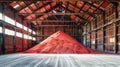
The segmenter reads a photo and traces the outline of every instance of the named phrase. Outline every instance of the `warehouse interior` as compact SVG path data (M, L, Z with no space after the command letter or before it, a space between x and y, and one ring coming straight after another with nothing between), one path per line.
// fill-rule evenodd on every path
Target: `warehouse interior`
M18 58L22 58L21 59L17 61L21 61L26 57L29 57L24 61L27 63L19 62L14 63L19 66L16 66L19 67L24 67L26 65L29 67L33 67L31 64L35 65L34 67L77 67L81 66L88 67L93 67L95 62L97 66L101 62L100 67L105 67L103 66L111 67L115 65L117 65L114 67L119 67L120 63L119 61L120 45L120 4L119 0L67 0L50 0L30 1L17 1L1 0L0 3L0 60L0 66L3 66L7 64L11 67L16 67L13 63L14 62L6 62L9 60L7 59L12 60ZM23 52L32 48L45 40L45 39L51 37L49 36L59 31L60 31L64 32L66 36L68 36L68 35L75 39L76 40L85 47L94 51L98 51L97 54L93 55L76 53L74 54L68 53L67 57L66 58L66 53L64 54L60 54L60 56L58 51L58 53L50 54L47 52L44 54L28 54L24 53L22 54L18 54ZM29 65L28 60L32 61L33 59L36 61ZM106 65L102 62L102 61L106 62ZM111 64L107 63L107 62L111 61ZM104 54L107 54L113 54L111 55L105 55ZM82 59L87 57L87 60ZM56 64L53 66L49 64L51 64ZM92 60L94 56L95 58L96 59ZM63 50L59 48L59 51ZM101 52L105 53L101 55ZM98 59L102 57L102 60ZM97 65L96 61L99 61ZM78 64L82 62L82 65ZM65 38L68 38L70 41L69 37L66 37ZM67 45L71 47L73 46L69 45ZM41 62L41 59L45 59L43 60ZM65 62L67 62L66 65L65 64L64 66ZM60 38L64 38L61 34L62 37ZM95 61L92 63L92 62L89 61ZM55 57L53 58L51 59L51 57ZM51 60L51 63L49 63L50 61ZM37 64L35 63L40 62ZM71 41L72 43L72 38Z

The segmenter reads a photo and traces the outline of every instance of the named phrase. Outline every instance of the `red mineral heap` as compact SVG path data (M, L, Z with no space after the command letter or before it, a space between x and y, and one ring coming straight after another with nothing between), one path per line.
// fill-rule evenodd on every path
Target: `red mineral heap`
M82 44L80 43L76 40L67 34L61 31L59 31L55 33L40 43L34 47L24 52L27 53L49 53L53 54L51 53L58 54L74 54L72 53L77 54L92 53L103 53L99 51L95 51L91 49L89 49Z

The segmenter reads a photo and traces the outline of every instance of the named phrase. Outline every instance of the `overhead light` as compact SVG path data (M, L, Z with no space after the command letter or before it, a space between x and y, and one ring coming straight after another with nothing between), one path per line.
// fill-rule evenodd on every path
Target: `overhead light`
M16 4L13 8L17 8L21 5Z

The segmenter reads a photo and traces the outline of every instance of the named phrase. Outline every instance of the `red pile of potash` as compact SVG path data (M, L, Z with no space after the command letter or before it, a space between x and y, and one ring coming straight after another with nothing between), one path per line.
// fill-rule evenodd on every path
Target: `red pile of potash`
M50 54L48 53L53 54L85 54L94 53L92 54L100 53L104 53L102 52L93 50L86 47L75 39L67 34L61 31L59 31L55 33L40 43L32 48L24 52L25 53L45 53Z

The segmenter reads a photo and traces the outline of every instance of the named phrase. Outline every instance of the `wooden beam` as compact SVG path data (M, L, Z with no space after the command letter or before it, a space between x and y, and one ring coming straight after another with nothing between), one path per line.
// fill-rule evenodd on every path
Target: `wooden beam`
M35 10L31 13L34 13L45 6L52 3L53 2L48 2L43 5L39 7ZM24 16L27 17L31 14L26 15L28 16ZM36 5L36 7L37 7L37 6Z
M18 6L19 4L21 8L23 6L21 5L17 2ZM27 6L24 8L28 7L30 10L31 10L29 7L30 6ZM24 1L25 5L27 5L26 3L25 3ZM34 18L32 16L29 17ZM25 12L27 13L26 9ZM19 13L18 11L17 13Z
M105 11L96 6L88 2L85 2L88 4L101 11L102 12L103 12Z
M99 7L104 3L103 1L102 3L100 3ZM96 9L92 12L96 12L98 10ZM102 15L106 12L104 12L100 14L102 14ZM89 15L87 19L90 17ZM90 8L91 8L91 7L90 6ZM88 8L88 10L89 10L89 9Z
M87 14L94 18L96 17L91 14L95 14L87 11L85 11L81 9L81 10L82 12ZM79 9L80 9L79 7L74 5L75 4L70 3L71 5Z
M115 7L115 12L116 20L119 16L118 7L120 5L116 2L111 2ZM114 10L114 9L113 8L113 10Z
M33 21L42 22L69 22L67 23L72 22L77 22L73 20L33 20ZM24 20L27 22L31 22L32 20Z
M56 4L57 5L53 6L53 8L43 13L47 13L46 14L51 11L58 6L60 5ZM36 20L42 16L44 15L40 15L35 18L31 20Z
M117 31L118 31L117 23L114 23L114 33L115 39L115 43L114 43L115 45L114 50L115 48L115 53L118 53L119 50L118 39L117 33L118 35Z
M60 26L64 27L69 26L74 26L72 25L38 25L33 27L58 27Z
M94 2L101 1L105 1L116 2L120 2L120 0L73 0L76 1L90 1ZM0 0L0 2L6 2L19 1L39 1L37 0ZM41 1L45 1L49 2L54 1L71 1L69 0L38 0Z
M74 15L76 16L85 21L86 22L90 22L86 19L85 19L82 17L78 15ZM75 13L75 12L68 9L66 9L70 12ZM63 8L65 8L64 5Z
M62 12L54 13L44 13L36 12L34 13L16 13L19 15L25 14L28 15L32 14L39 15L49 14L56 15L69 15L73 14L76 15L80 15L82 13L72 13L74 12L68 13L60 13ZM103 14L101 13L94 13L86 12L89 14Z
M26 4L27 5L23 7L17 12L19 12L27 7L33 3L34 2L30 2L32 3Z

